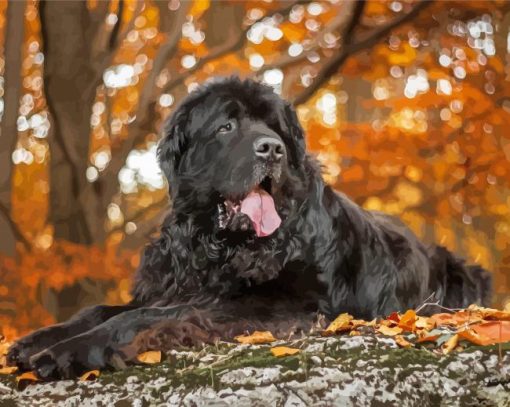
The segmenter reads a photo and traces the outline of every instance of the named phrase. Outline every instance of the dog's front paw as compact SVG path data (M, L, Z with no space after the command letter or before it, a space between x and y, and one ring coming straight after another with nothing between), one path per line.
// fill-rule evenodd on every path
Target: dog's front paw
M22 338L9 347L7 352L6 357L7 364L11 366L16 366L22 371L30 369L30 365L29 361L31 356L39 352L47 347L47 345L44 340L38 341L38 335L30 335Z
M57 325L40 329L18 340L9 348L6 356L7 364L11 366L16 366L21 370L30 370L30 365L29 361L31 356L40 352L50 346L61 341L65 337L66 331L62 327Z
M34 355L30 359L30 367L37 375L41 380L68 379L74 378L87 371L98 369L103 369L108 367L121 368L126 366L122 354L114 351L107 343L78 336L59 343Z

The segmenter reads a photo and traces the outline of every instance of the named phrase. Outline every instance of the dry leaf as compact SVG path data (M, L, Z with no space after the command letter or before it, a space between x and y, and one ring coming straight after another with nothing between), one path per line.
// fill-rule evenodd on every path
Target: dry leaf
M98 378L100 374L100 371L98 370L91 370L93 371L89 371L80 376L80 381L85 381L94 380Z
M142 363L149 364L153 364L160 363L162 358L162 354L161 351L148 351L143 353L142 353L137 356L137 360Z
M394 339L398 346L402 347L403 348L408 348L412 347L412 343L408 342L404 337L400 335L396 335Z
M352 329L351 324L353 317L347 313L343 313L338 316L334 321L332 321L323 333L323 335L331 335L338 332L346 331Z
M430 334L429 332L425 331L423 331L416 342L418 343L427 342L435 342L440 336L440 334Z
M283 346L277 346L279 347L275 347L271 348L271 353L276 357L281 357L291 355L293 355L300 352L300 349L287 347Z
M476 312L481 314L482 318L486 319L506 321L510 321L510 312L506 311L507 310L501 311L496 309L480 307L473 304L468 307L468 310L471 311Z
M400 317L398 313L396 312L392 312L386 319L386 320L396 322L394 323L399 323L400 319Z
M2 367L4 368L0 368L0 374L10 374L14 373L19 369L16 367Z
M370 322L368 322L364 320L356 320L354 319L350 321L350 327L353 329L362 326L369 326Z
M462 338L477 345L484 346L499 343L510 342L510 321L491 321L470 326L469 329L462 330L459 334Z
M411 332L415 331L415 323L417 319L416 312L413 310L407 310L400 318L399 326L403 329Z
M415 323L415 327L418 329L432 330L435 326L435 322L431 319L427 317L417 316L416 322Z
M385 335L390 336L394 336L399 334L402 333L403 329L397 326L391 327L385 325L381 325L377 330L377 332L379 332Z
M244 335L236 336L234 339L239 342L245 344L264 344L273 342L277 340L272 334L271 332L267 331L255 331L250 335Z
M442 346L442 348L443 354L447 354L451 352L457 345L458 344L459 336L458 334L453 334Z
M433 315L429 318L437 325L435 326L449 325L457 327L462 325L474 323L479 322L483 320L481 314L473 311L460 311L453 314L442 313Z
M16 377L16 381L18 389L21 390L25 388L28 385L39 381L39 379L35 374L34 372L26 372Z
M360 336L361 334L362 333L356 330L351 330L353 331L349 332L349 336Z

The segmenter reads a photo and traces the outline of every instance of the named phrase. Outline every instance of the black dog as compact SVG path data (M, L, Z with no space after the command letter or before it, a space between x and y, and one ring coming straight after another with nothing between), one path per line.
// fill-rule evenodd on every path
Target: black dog
M267 87L252 81L229 78L214 81L189 95L176 110L167 123L159 150L160 165L168 180L174 208L162 226L160 238L146 248L133 288L133 301L125 306L97 306L83 311L67 322L37 331L17 342L9 351L8 360L24 369L34 369L41 378L72 377L92 368L121 367L147 349L161 349L231 338L236 334L257 329L272 330L277 336L309 332L319 314L331 319L343 311L367 319L417 307L428 298L448 307L464 307L474 302L489 303L490 275L478 266L467 266L444 248L437 246L427 248L399 221L381 213L367 212L323 182L318 164L306 153L304 135L294 110Z

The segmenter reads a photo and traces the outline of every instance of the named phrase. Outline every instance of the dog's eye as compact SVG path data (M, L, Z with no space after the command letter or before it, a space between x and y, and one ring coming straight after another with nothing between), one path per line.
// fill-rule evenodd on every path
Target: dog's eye
M219 127L217 131L219 133L228 133L234 130L236 126L235 121L232 120Z

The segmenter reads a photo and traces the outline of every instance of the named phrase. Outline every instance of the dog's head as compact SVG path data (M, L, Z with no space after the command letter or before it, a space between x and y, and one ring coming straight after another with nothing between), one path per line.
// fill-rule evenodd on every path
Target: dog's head
M294 110L268 87L251 80L242 80L234 77L214 80L193 92L178 106L165 125L163 138L159 146L159 163L168 181L175 211L188 214L211 211L222 205L226 211L243 211L250 216L266 216L266 222L277 222L278 210L283 192L295 174L301 170L305 154L305 144L303 133ZM270 209L272 204L277 209Z

